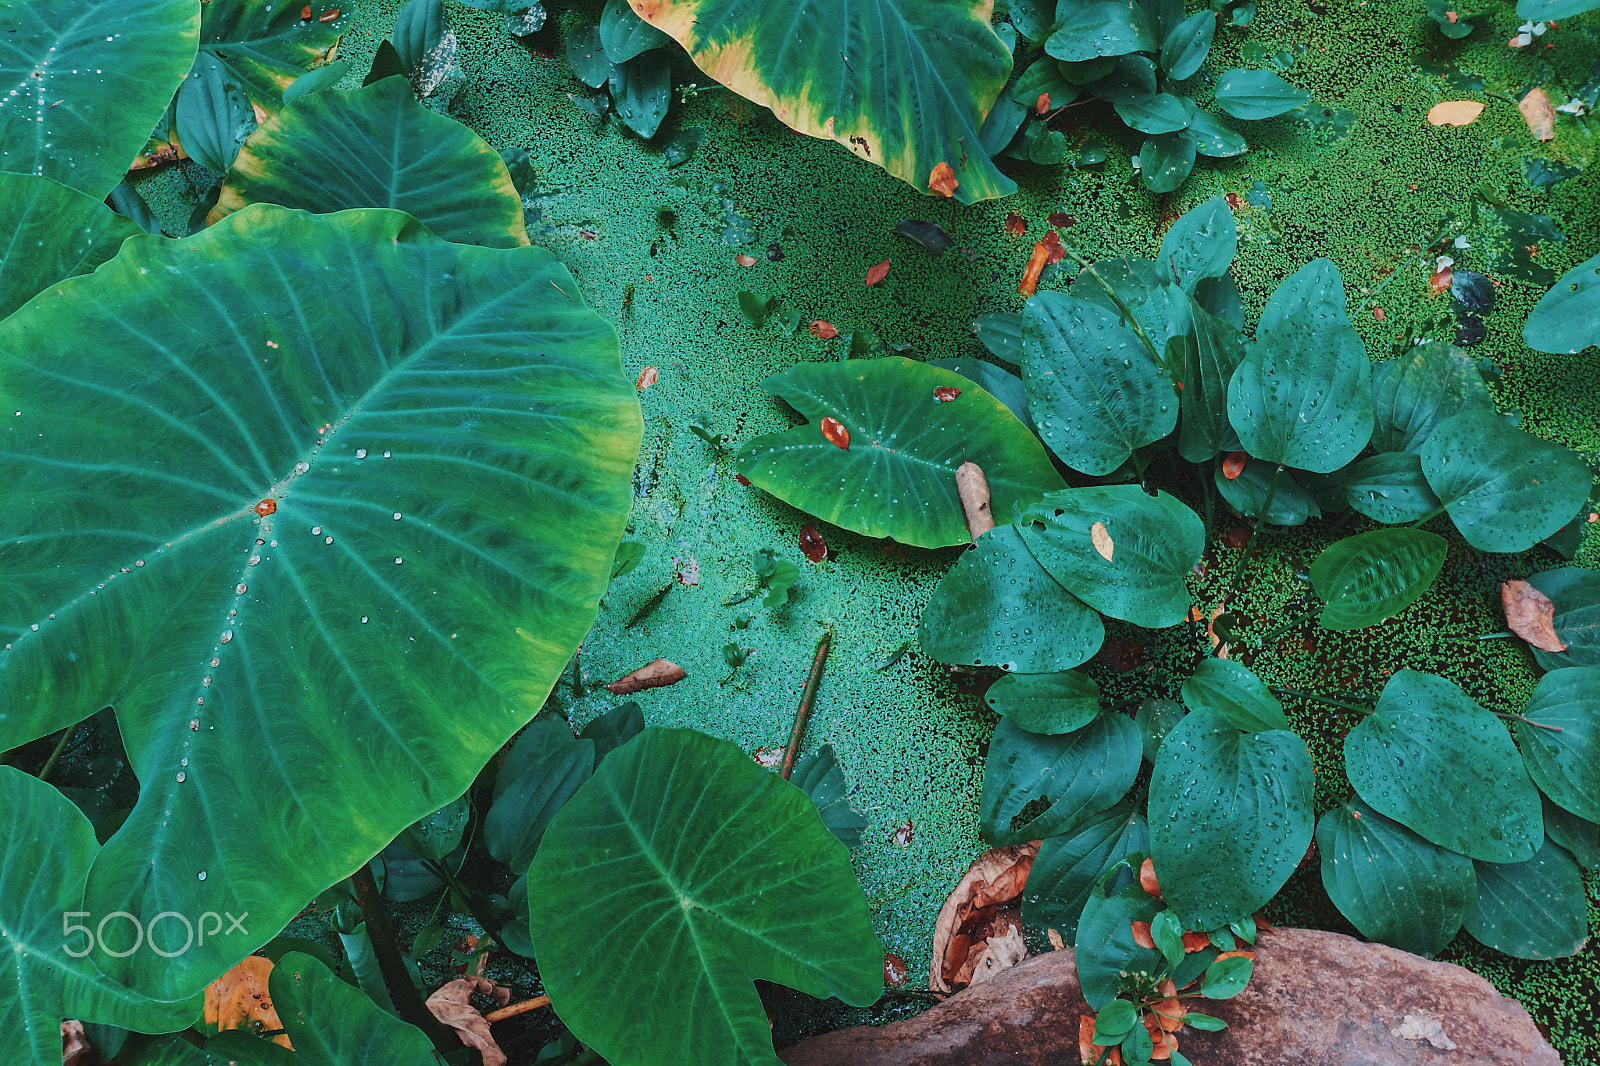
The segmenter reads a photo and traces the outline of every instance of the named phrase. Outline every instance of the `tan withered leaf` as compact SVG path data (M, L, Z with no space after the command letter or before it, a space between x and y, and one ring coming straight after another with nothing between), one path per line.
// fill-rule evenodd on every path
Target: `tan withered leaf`
M1501 597L1508 628L1536 648L1550 652L1565 652L1569 646L1561 641L1553 626L1554 603L1549 598L1526 581L1515 580L1501 583Z
M93 1050L87 1041L82 1022L69 1019L61 1022L61 1032L63 1048L63 1066L88 1066L93 1060Z
M1470 125L1482 114L1486 105L1478 101L1458 100L1441 102L1433 106L1427 114L1427 122L1434 126L1463 126Z
M665 659L658 659L631 672L620 679L603 686L614 695L627 695L648 689L674 684L687 676L683 668Z
M966 461L958 469L955 476L957 490L970 536L973 540L996 527L991 510L991 495L985 474L977 463Z
M1537 141L1544 142L1554 138L1555 110L1544 90L1536 87L1530 91L1519 103L1518 108L1530 132Z
M1094 522L1091 528L1091 540L1097 553L1110 563L1113 559L1114 547L1112 539L1106 526L1100 522Z
M952 980L953 984L965 983L970 987L990 980L1026 959L1029 954L1017 924L1009 924L1006 933L1000 936L990 936L970 953L962 968Z
M205 989L203 1015L206 1026L217 1031L241 1028L264 1030L281 1030L283 1026L269 996L268 983L273 964L268 958L253 955L247 957L209 985ZM281 1034L273 1038L274 1042L292 1050L292 1045L286 1035Z
M427 1008L439 1021L455 1030L464 1044L479 1050L485 1066L505 1066L508 1059L498 1046L491 1033L489 1024L480 1011L471 1004L470 997L474 992L489 996L502 1006L510 1000L510 989L497 986L489 979L479 976L469 976L453 980L440 987L426 1001Z
M929 177L929 186L931 190L948 198L953 196L959 184L952 168L947 162L941 161L934 165Z
M1093 1042L1095 1027L1095 1017L1082 1014L1080 1018L1079 1041L1080 1060L1084 1063L1093 1063L1101 1061L1100 1054L1108 1049ZM1103 1062L1107 1066L1121 1066L1122 1061L1119 1049L1112 1046Z
M1021 896L1040 843L1035 841L1021 845L989 849L976 858L947 898L936 920L929 980L929 989L942 992L952 992L952 978L959 973L973 951L981 947L986 936L975 942L969 927L978 912L1013 902ZM998 930L1002 939L1006 930Z

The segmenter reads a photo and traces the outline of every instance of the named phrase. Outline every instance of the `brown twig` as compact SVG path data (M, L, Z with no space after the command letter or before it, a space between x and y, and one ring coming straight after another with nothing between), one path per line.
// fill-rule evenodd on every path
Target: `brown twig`
M59 762L68 744L76 734L79 724L76 723L65 730L60 740L37 774L38 779L42 781L47 780Z
M789 741L780 770L780 776L786 780L790 778L821 680L825 663L831 644L831 631L824 631L817 645L808 677L805 684Z
M402 1019L423 1030L437 1050L443 1055L461 1047L459 1039L428 1010L399 953L394 932L369 865L363 864L351 877L351 884L388 993Z
M548 995L540 995L531 999L494 1010L484 1016L486 1021L491 1023L532 1011L551 1004Z

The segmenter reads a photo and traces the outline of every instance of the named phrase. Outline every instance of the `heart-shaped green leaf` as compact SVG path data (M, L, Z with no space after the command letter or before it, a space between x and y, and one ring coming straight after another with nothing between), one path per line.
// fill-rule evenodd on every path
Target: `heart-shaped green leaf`
M688 730L649 728L609 757L552 822L530 870L530 919L540 976L562 1022L614 1066L676 1066L691 1061L777 1065L769 1025L753 980L770 980L818 997L836 996L857 1006L873 1003L882 992L882 951L845 847L825 829L811 800L800 789L757 766L736 745Z
M940 662L967 665L989 665L1024 673L1046 673L1067 670L1088 660L1103 643L1104 629L1099 615L1058 584L1035 560L1012 525L1000 526L979 538L976 549L963 554L938 584L918 626L918 643L923 652Z
M1216 929L1256 911L1281 888L1312 842L1313 824L1311 759L1302 740L1287 730L1242 733L1216 711L1196 709L1167 735L1155 759L1148 814L1152 838L1152 860L1167 905L1179 913L1188 929Z
M0 171L47 177L99 199L117 186L168 106L195 57L199 32L199 8L188 0L152 0L134 6L112 0L9 0L0 7L6 29L0 76L11 94L0 112Z
M1186 80L1199 71L1210 51L1218 18L1212 11L1204 10L1193 14L1177 25L1166 37L1161 46L1160 63L1170 78L1177 81Z
M1135 449L1164 437L1177 425L1178 405L1169 377L1137 336L1113 313L1073 295L1042 291L1029 299L1024 313L1022 371L1034 420L1044 442L1069 466L1097 476L1110 473L1127 460Z
M1260 679L1246 667L1232 660L1208 658L1203 660L1182 686L1181 693L1184 704L1192 710L1208 710L1220 715L1238 729L1248 732L1271 730L1291 730L1291 725L1283 712L1282 705Z
M607 57L613 64L623 64L643 53L664 46L670 39L666 34L642 20L632 9L626 0L607 0L601 16L599 27L600 41Z
M1069 62L1087 61L1102 56L1120 56L1135 52L1155 51L1158 46L1153 27L1142 8L1133 0L1074 0L1068 5L1057 4L1057 30L1044 42L1047 54Z
M1546 839L1530 860L1508 864L1476 862L1477 892L1475 901L1465 916L1464 927L1473 938L1493 949L1516 958L1547 959L1571 956L1582 950L1587 941L1587 920L1584 888L1580 870L1569 853Z
M956 470L967 460L982 467L990 490L992 513L1003 516L1062 485L1039 441L1000 402L959 375L899 356L868 360L802 364L765 380L764 387L811 420L811 424L753 440L739 453L740 470L755 485L824 520L872 537L889 537L919 547L938 547L970 541L956 487ZM848 448L837 447L820 429L824 417L836 420L848 435ZM961 395L943 403L934 391L940 388L955 388Z
M0 320L54 282L89 272L114 254L124 239L141 231L132 221L112 211L96 199L45 177L0 172L0 231L7 235L8 248L0 258Z
M986 761L980 807L980 835L994 845L1009 845L1067 832L1120 801L1136 779L1140 763L1140 743L1137 728L1122 714L1102 713L1086 726L1064 735L1033 734L1004 719L996 728ZM1035 800L1048 800L1047 808L1013 830L1012 820Z
M1539 796L1504 725L1448 680L1414 671L1398 670L1385 686L1374 711L1346 736L1344 750L1348 779L1365 802L1435 844L1486 862L1518 862L1531 858L1543 837Z
M1428 484L1418 454L1407 451L1381 452L1357 461L1346 469L1337 490L1355 510L1380 522L1391 524L1419 521L1435 514L1442 505Z
M1335 471L1358 456L1373 434L1374 412L1369 388L1367 351L1345 313L1346 297L1337 267L1327 259L1317 259L1281 282L1263 310L1256 342L1234 373L1228 395L1228 415L1246 451L1256 459L1320 473Z
M1332 901L1363 936L1416 954L1434 955L1454 937L1476 895L1476 880L1471 859L1428 842L1365 804L1357 797L1326 812L1316 826L1322 882Z
M797 32L796 9L759 0L632 0L634 11L682 45L705 73L747 98L768 107L790 128L840 144L926 193L936 165L948 165L959 183L953 194L963 204L1009 195L1017 189L980 150L978 129L1011 72L1010 52L990 26L988 0L821 0L804 9L803 32Z
M1137 813L1132 802L1127 800L1092 818L1070 832L1053 835L1043 841L1029 873L1023 896L1023 920L1034 929L1056 929L1067 942L1073 939L1090 892L1115 862L1128 854L1148 851L1149 833L1144 817Z
M1050 575L1097 611L1149 628L1161 628L1182 622L1188 611L1189 598L1186 580L1204 550L1204 525L1193 511L1165 492L1150 496L1137 486L1098 486L1055 492L1026 512L1019 530L1028 549ZM1096 546L1095 526L1100 526L1110 545L1110 559Z
M1237 253L1237 230L1232 210L1222 196L1217 196L1189 210L1171 225L1163 239L1156 261L1158 266L1167 266L1178 276L1185 291L1192 292L1201 279L1221 276L1227 273ZM1198 13L1196 17L1204 17L1208 23L1215 21L1210 13Z
M1179 394L1181 418L1178 448L1181 456L1191 462L1202 463L1225 451L1239 450L1238 437L1227 417L1227 389L1233 373L1244 357L1244 347L1238 331L1231 324L1206 312L1195 300L1190 307L1191 330L1184 345L1183 389Z
M319 212L365 207L393 208L407 212L445 240L496 247L527 245L520 198L498 153L464 125L421 107L405 78L392 77L348 93L322 92L290 104L252 134L234 162L209 221L213 222L253 202L264 202Z
M1591 345L1600 344L1600 254L1579 264L1562 276L1538 302L1523 328L1523 340L1535 351L1574 354Z
M635 133L644 138L653 138L671 106L671 60L665 51L654 51L640 55L623 64L612 64L609 76L609 86L618 117Z
M1 748L47 734L112 705L141 788L135 810L94 862L84 906L95 913L250 912L249 943L210 940L170 960L148 951L94 963L164 998L192 994L411 823L462 792L498 747L533 715L593 618L628 511L641 416L611 328L578 301L574 279L542 249L477 249L443 242L397 211L357 211L318 216L257 204L184 241L133 236L115 259L0 323L0 392L20 415L7 421L0 499L29 503L0 509ZM306 752L339 752L338 768Z
M1519 724L1517 733L1527 770L1540 789L1555 803L1589 821L1600 822L1600 692L1600 667L1573 667L1547 672L1539 681L1522 716L1547 729Z
M1554 613L1552 623L1559 639L1568 646L1565 652L1548 652L1538 648L1531 649L1539 665L1547 671L1569 666L1600 667L1600 573L1584 568L1566 567L1530 575L1528 582L1553 601Z
M1264 70L1231 69L1218 76L1215 86L1215 99L1218 107L1235 118L1253 120L1268 118L1283 114L1309 102L1311 98L1308 93L1288 83L1272 72Z
M1421 343L1404 356L1378 364L1371 373L1376 420L1372 443L1379 452L1420 452L1424 442L1442 420L1465 409L1493 410L1493 400L1474 362L1458 349L1443 341Z
M1114 109L1123 122L1132 129L1149 134L1162 134L1171 133L1184 129L1188 124L1190 116L1178 98L1167 93L1155 93L1136 97L1114 104Z
M995 681L985 693L985 700L992 711L1005 717L1020 729L1037 734L1062 734L1081 728L1094 720L1100 709L1098 685L1089 675L1072 670L1050 673L1010 673Z
M1145 333L1157 352L1164 352L1170 338L1187 335L1191 326L1188 315L1190 304L1174 278L1171 266L1140 258L1122 257L1096 261L1074 277L1069 290L1072 297L1099 306L1123 324L1128 326L1126 311Z
M282 91L303 73L327 61L337 46L347 17L340 5L322 0L312 4L310 18L302 18L302 6L277 0L240 0L203 5L198 50L220 63L227 81L237 85L253 103L270 113L282 106Z
M1447 542L1441 537L1419 529L1395 528L1371 531L1337 541L1318 555L1309 569L1313 589L1326 602L1318 623L1328 630L1348 630L1363 628L1400 613L1423 595L1440 573L1447 553Z
M1145 856L1139 852L1118 861L1092 888L1078 921L1074 955L1081 992L1091 1009L1100 1010L1115 998L1125 973L1139 972L1156 973L1163 961L1159 951L1136 944L1132 930L1132 922L1151 922L1164 907L1162 901L1144 891L1139 882L1138 871Z
M1442 420L1424 442L1420 455L1425 476L1466 541L1482 551L1522 552L1557 532L1586 503L1594 476L1585 463L1565 448L1519 430L1490 409L1469 409Z

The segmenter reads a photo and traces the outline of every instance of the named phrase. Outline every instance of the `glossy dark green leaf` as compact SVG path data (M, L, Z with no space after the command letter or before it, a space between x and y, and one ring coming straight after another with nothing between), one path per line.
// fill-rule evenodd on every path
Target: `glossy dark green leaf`
M443 0L408 0L397 12L394 28L390 35L390 39L408 73L419 70L431 54L440 47L447 34L454 36L445 13Z
M614 64L624 64L642 53L665 46L671 39L668 35L643 20L635 13L626 0L606 0L599 25L600 42L607 57Z
M1145 759L1153 763L1157 752L1166 737L1189 711L1183 704L1175 700L1155 698L1147 698L1141 702L1135 716L1135 722L1140 731L1142 750Z
M1169 909L1158 913L1151 923L1151 936L1169 965L1174 965L1182 959L1185 953L1183 942L1183 927L1175 912Z
M1538 728L1518 722L1517 737L1529 773L1542 792L1558 805L1591 822L1600 822L1600 667L1573 667L1550 671L1540 679L1522 715L1532 722L1552 728Z
M200 8L187 0L153 0L135 5L105 0L9 0L3 5L4 51L0 55L0 78L12 94L0 110L0 171L46 177L99 199L117 186L167 108L196 55Z
M1372 436L1374 413L1369 387L1367 351L1345 313L1346 297L1337 267L1328 259L1316 259L1279 284L1263 311L1256 341L1233 375L1229 388L1228 415L1246 451L1256 459L1320 473L1339 469L1358 455Z
M1586 568L1566 567L1534 574L1528 578L1528 582L1553 601L1554 607L1553 626L1559 639L1568 646L1565 652L1548 652L1538 648L1531 649L1538 664L1547 671L1569 666L1600 667L1600 573Z
M1204 525L1193 511L1165 492L1149 497L1137 486L1101 486L1065 490L1045 497L1040 504L1028 510L1018 528L1030 552L1054 578L1095 610L1149 628L1163 628L1183 621L1190 603L1186 580L1204 551ZM1112 545L1112 559L1104 558L1093 543L1094 525L1103 525Z
M1009 673L993 683L985 693L985 700L992 711L1005 717L1020 729L1036 734L1062 734L1081 728L1094 720L1100 710L1098 685L1089 675L1072 670L1050 673Z
M312 5L312 18L301 18L301 7L291 3L250 1L203 4L198 50L224 67L229 84L237 85L249 100L271 114L282 105L281 92L303 73L327 61L338 44L347 16L337 4L319 2Z
M1288 83L1271 71L1232 69L1218 76L1215 86L1215 98L1218 107L1234 118L1253 120L1268 118L1283 114L1309 102L1311 98L1308 93Z
M1071 831L1121 800L1135 780L1140 764L1139 733L1131 720L1120 714L1102 713L1088 725L1060 736L1028 733L1006 719L997 725L985 765L983 787L979 805L980 833L986 841L998 845L1014 844ZM1012 820L1035 800L1048 800L1047 807L1013 830Z
M969 358L928 360L928 364L960 374L988 392L998 400L1025 425L1032 429L1032 419L1029 411L1025 387L1019 375L996 365L976 358Z
M1242 514L1248 516L1262 515L1263 520L1276 525L1292 526L1303 525L1309 518L1321 517L1321 509L1310 492L1287 470L1278 477L1276 489L1271 488L1276 466L1251 458L1237 478L1227 479L1219 463L1213 471L1213 481L1221 496ZM1268 499L1269 490L1271 494L1270 505Z
M1183 184L1193 167L1197 152L1197 140L1186 130L1146 138L1142 143L1139 155L1141 176L1146 188L1159 193L1173 192Z
M623 64L613 64L609 76L609 87L617 114L628 128L643 138L653 138L671 106L671 60L664 51L645 52Z
M847 782L832 744L825 744L813 754L801 757L795 765L790 781L810 797L825 827L847 847L854 847L861 843L863 830L870 824L868 818L854 807L849 797Z
M1463 410L1478 409L1493 410L1493 400L1474 362L1452 345L1438 341L1421 343L1404 356L1377 364L1371 376L1376 418L1372 444L1380 452L1418 452L1435 427L1444 419Z
M1185 0L1137 0L1144 10L1150 23L1157 45L1163 45L1170 35L1185 18Z
M0 320L52 283L88 272L113 256L124 239L141 231L138 226L90 196L41 176L0 173L0 232L6 234L7 247L0 254Z
M1114 104L1114 110L1127 126L1137 131L1151 135L1173 133L1188 127L1189 115L1177 97L1163 92L1134 97Z
M421 107L406 80L393 76L353 92L324 92L288 105L250 136L227 177L219 201L209 215L212 223L253 202L265 202L322 213L360 207L391 208L407 212L444 240L505 248L527 244L521 201L501 156L466 126Z
M574 75L584 84L592 88L601 88L611 76L613 65L606 56L601 42L597 24L581 23L572 28L566 39L566 54Z
M1225 451L1238 449L1238 437L1227 417L1227 390L1232 374L1244 356L1244 345L1236 328L1202 309L1198 301L1193 301L1190 310L1191 332L1184 347L1183 389L1179 395L1181 417L1178 451L1189 462L1202 463Z
M1166 903L1182 917L1187 928L1212 930L1254 912L1274 896L1300 861L1313 838L1312 763L1303 740L1285 729L1243 733L1215 710L1195 710L1169 733L1155 759L1149 803L1153 863Z
M1215 712L1241 731L1288 730L1292 728L1283 711L1282 706L1263 681L1242 664L1232 660L1208 658L1203 660L1182 686L1181 693L1184 704L1192 710L1206 710Z
M192 71L185 79L177 94L175 132L191 159L212 170L222 174L230 167L246 134L252 129L255 119L250 103L241 86L222 62L206 51L196 57Z
M1160 952L1139 945L1133 940L1132 922L1150 922L1163 908L1163 902L1143 891L1136 875L1144 856L1136 853L1120 861L1094 885L1083 908L1077 927L1074 956L1081 991L1090 1008L1098 1011L1115 999L1124 972L1156 973L1162 962Z
M1058 63L1047 57L1041 57L1023 71L1011 89L1009 96L1011 101L1036 113L1041 96L1048 96L1045 106L1047 110L1061 107L1071 102L1080 95L1080 87L1069 82L1063 77Z
M1119 56L1134 52L1154 51L1158 46L1148 18L1135 0L1077 0L1066 10L1068 18L1058 20L1059 28L1045 42L1046 53L1058 59L1075 62L1091 60L1101 56Z
M1418 454L1407 451L1383 452L1361 459L1347 467L1337 489L1354 510L1380 522L1394 524L1418 521L1435 514L1442 505L1428 484Z
M1145 259L1123 257L1098 261L1079 273L1072 281L1069 292L1072 297L1100 306L1125 324L1124 306L1160 353L1171 338L1186 335L1190 329L1189 302L1178 285L1170 266Z
M1243 329L1244 313L1241 294L1237 282L1230 273L1220 277L1203 279L1198 283L1193 294L1195 303L1205 311L1239 330Z
M499 746L535 712L593 619L628 511L641 417L611 328L578 300L575 280L543 249L480 249L443 242L397 211L352 211L320 216L257 204L186 240L131 236L114 259L0 323L0 390L22 415L8 420L0 499L31 501L2 511L0 623L3 633L0 746L11 748L112 706L141 787L137 807L95 860L84 905L96 913L251 912L250 943L210 940L171 960L147 953L94 962L166 997L191 994L294 917L305 903L417 819L462 793ZM304 751L340 751L338 774ZM239 796L248 794L251 832L238 832Z
M1099 1011L1095 1019L1095 1042L1107 1045L1114 1044L1126 1036L1138 1023L1138 1016L1133 1003L1125 1000L1114 1000Z
M1039 41L1048 35L1054 24L1055 0L1011 0L1009 11L1009 18L1019 33L1029 41Z
M1222 1030L1227 1027L1227 1023L1221 1019L1195 1012L1188 1012L1181 1017L1184 1024L1201 1031L1213 1032Z
M1201 279L1219 277L1227 273L1237 253L1237 230L1232 211L1223 197L1219 195L1191 209L1174 222L1163 238L1156 262L1176 274L1185 290L1192 292ZM1213 17L1208 13L1203 13L1208 20Z
M1058 66L1066 80L1075 85L1088 85L1112 74L1127 56L1122 57L1102 57L1080 62L1059 61Z
M1472 860L1429 842L1355 798L1326 812L1318 822L1316 833L1322 882L1333 903L1366 939L1378 941L1417 954L1432 956L1454 938L1477 891Z
M1543 837L1539 795L1503 723L1447 680L1410 670L1400 670L1386 683L1374 713L1363 719L1347 736L1344 745L1347 776L1362 800L1436 845L1488 862L1518 862L1531 858Z
M589 740L594 742L594 757L596 766L611 752L642 732L645 722L642 710L636 702L628 701L608 711L585 727L578 734L580 740Z
M1231 956L1226 958L1220 958L1207 968L1201 987L1201 994L1207 998L1215 1000L1231 999L1241 993L1247 985L1253 972L1253 959L1241 956Z
M1092 890L1114 863L1126 855L1149 850L1149 833L1144 819L1129 799L1091 818L1073 830L1045 838L1031 868L1023 894L1023 921L1034 929L1056 929L1068 943L1074 939L1081 914Z
M514 875L525 874L551 821L580 786L593 774L597 760L597 745L593 740L575 738L567 724L556 714L541 715L519 735L496 781L493 801L483 820L483 844L494 858L510 866Z
M471 812L471 805L466 796L461 796L416 822L401 833L397 839L406 849L419 857L437 861L445 857L460 844Z
M1210 51L1216 26L1216 15L1207 9L1191 15L1175 27L1161 44L1160 65L1170 78L1179 81L1186 80L1199 71Z
M1067 670L1088 660L1101 646L1105 634L1100 616L1059 585L1032 556L1014 527L1006 524L980 537L976 550L965 553L939 583L924 613L917 632L920 649L938 661L952 664L1001 666L1005 670L1036 674Z
M1155 95L1158 87L1157 69L1153 61L1142 55L1130 54L1109 61L1112 67L1103 77L1087 86L1090 92L1115 104L1131 102ZM1061 64L1059 68L1065 73L1073 68L1068 64Z
M1554 804L1546 797L1542 797L1545 829L1549 839L1564 848L1572 855L1579 866L1586 870L1600 869L1600 823L1588 821Z
M1326 602L1318 623L1328 630L1348 630L1364 628L1400 613L1423 595L1437 577L1445 561L1448 546L1444 538L1417 528L1380 529L1344 538L1323 550L1312 563L1309 571L1314 591Z
M285 105L298 99L333 89L348 75L350 68L348 60L340 59L326 65L316 68L297 78L284 90L283 98Z
M1523 959L1549 959L1571 956L1582 950L1587 941L1586 901L1581 873L1571 854L1546 839L1532 859L1503 865L1476 861L1477 897L1465 916L1464 929L1481 943L1504 954Z
M1600 344L1600 254L1577 265L1557 280L1539 301L1524 326L1522 335L1527 346L1537 351L1556 353L1576 353L1591 345Z
M999 155L1012 141L1030 112L1030 108L1012 99L1009 94L1003 93L996 100L978 132L980 147L991 157Z
M753 980L770 980L818 997L836 996L857 1006L873 1003L883 991L882 951L845 847L825 828L811 799L797 787L756 765L734 744L688 730L650 728L611 755L554 820L529 872L531 932L541 977L558 1017L575 1035L616 1066L677 1066L689 1062L776 1064L770 1028Z
M889 536L909 545L936 547L970 541L955 485L955 470L968 460L983 468L990 490L993 514L1004 515L1062 485L1040 442L999 401L957 374L896 356L870 360L801 364L762 383L812 422L806 426L752 440L740 454L740 472L761 488L823 520L874 537ZM837 420L849 434L849 449L838 448L822 434L819 423L824 416ZM962 390L951 402L938 402L933 391L942 385Z
M426 1066L436 1061L431 1044L422 1031L381 1010L362 992L336 977L327 967L310 955L292 952L281 957L271 971L268 984L274 1009L294 1047L294 1060L304 1066L357 1066L379 1062L396 1066Z
M1169 377L1135 334L1112 313L1074 296L1055 292L1040 292L1029 299L1024 313L1022 371L1036 425L1045 443L1069 466L1097 476L1112 472L1138 448L1168 435L1177 423L1178 403Z
M1589 497L1594 476L1587 465L1567 449L1534 436L1510 424L1492 410L1476 409L1461 412L1441 421L1425 442L1420 453L1425 476L1464 538L1480 551L1523 552L1553 534L1568 522Z
M1213 158L1229 158L1245 153L1248 149L1248 143L1243 136L1226 124L1225 120L1201 108L1191 118L1189 130L1198 154Z

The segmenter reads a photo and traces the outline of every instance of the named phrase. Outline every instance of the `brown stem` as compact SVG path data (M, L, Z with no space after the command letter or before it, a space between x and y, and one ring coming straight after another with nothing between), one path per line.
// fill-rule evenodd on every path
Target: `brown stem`
M1534 727L1557 732L1564 731L1564 727L1550 725L1534 721L1519 714L1508 712L1493 711L1492 713L1501 718L1519 721Z
M497 1009L485 1015L485 1020L491 1023L538 1009L551 1004L548 995L540 995L531 999Z
M793 728L779 774L787 781L791 776L800 746L812 709L831 643L831 631L825 631L819 641L796 714Z
M369 866L364 863L351 877L352 887L387 990L401 1018L422 1030L441 1054L452 1052L461 1046L460 1041L428 1010L399 953L394 932Z

